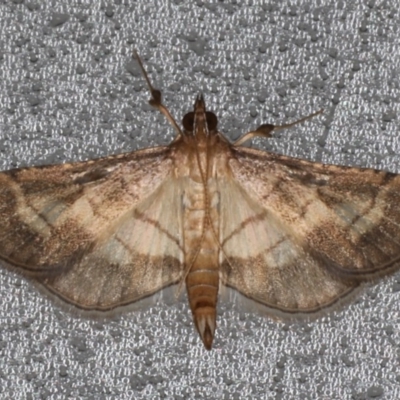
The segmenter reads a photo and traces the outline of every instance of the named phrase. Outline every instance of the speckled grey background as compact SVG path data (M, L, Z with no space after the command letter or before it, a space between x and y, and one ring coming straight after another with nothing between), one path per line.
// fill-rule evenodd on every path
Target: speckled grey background
M86 159L169 142L175 133L162 117L147 105L148 94L139 70L129 57L134 47L141 53L155 86L163 90L165 102L178 119L192 107L196 93L203 92L209 108L219 115L220 128L231 140L262 123L290 121L324 107L324 115L266 141L253 141L253 145L285 154L329 163L365 166L400 172L399 114L400 38L399 1L224 1L76 1L3 0L0 5L0 169ZM348 307L314 322L282 324L234 309L228 304L221 304L214 350L206 353L197 337L184 297L175 307L162 305L105 322L82 319L60 310L37 292L33 286L9 271L0 271L0 399L336 399L400 399L400 274L370 288Z

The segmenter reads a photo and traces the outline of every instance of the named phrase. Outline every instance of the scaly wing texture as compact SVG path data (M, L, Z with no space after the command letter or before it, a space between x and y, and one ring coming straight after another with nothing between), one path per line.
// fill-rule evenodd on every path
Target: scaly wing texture
M264 311L279 315L316 312L335 304L345 297L363 281L386 275L399 267L400 249L400 179L398 175L382 171L319 164L245 148L233 148L230 163L233 178L219 182L221 197L221 239L226 257L221 260L223 281L226 286L235 289L246 297L266 307Z
M155 148L86 162L12 170L0 174L0 258L8 264L37 281L51 293L81 309L105 311L140 300L179 280L182 273L182 251L180 241L180 219L181 211L176 201L179 196L180 186L171 176L172 163L169 148Z

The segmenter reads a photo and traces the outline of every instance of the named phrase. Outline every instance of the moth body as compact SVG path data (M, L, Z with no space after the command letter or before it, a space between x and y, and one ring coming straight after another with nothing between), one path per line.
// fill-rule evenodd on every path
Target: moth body
M209 130L203 98L199 96L195 104L193 115L193 123L187 124L182 140L177 146L182 146L181 153L187 156L182 158L190 167L181 169L183 174L188 174L186 188L183 201L184 210L183 217L183 228L185 267L187 271L186 284L189 302L196 327L206 348L211 350L216 324L216 309L218 296L220 247L218 242L219 232L218 201L218 193L215 183L215 177L211 174L216 170L212 166L214 162L211 152L212 146L215 142L215 132Z

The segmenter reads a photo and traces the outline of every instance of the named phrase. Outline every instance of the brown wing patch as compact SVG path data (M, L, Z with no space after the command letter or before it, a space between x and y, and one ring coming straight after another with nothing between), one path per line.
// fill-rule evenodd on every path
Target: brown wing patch
M305 246L326 261L320 265L327 264L330 272L351 280L364 280L387 274L396 269L400 253L400 176L383 171L324 165L246 149L238 149L231 164L234 177L245 189L259 206L278 218L300 246Z
M139 300L177 282L182 276L183 249L180 240L181 213L179 204L175 200L181 196L179 182L170 177L171 161L168 148L142 151L121 156L96 160L85 163L13 170L0 174L0 257L7 263L33 278L49 292L68 303L85 310L108 311Z
M82 310L108 312L130 304L152 295L163 288L177 283L181 277L182 267L178 259L170 256L151 257L131 251L129 253L131 258L124 263L118 262L112 263L103 249L94 249L94 251L78 260L64 273L37 279L37 282L44 286L46 290L60 299Z
M268 314L277 314L291 316L295 314L310 314L332 306L346 296L360 284L355 280L344 280L330 272L326 265L329 260L323 258L306 244L296 230L296 226L289 225L276 213L263 206L251 196L251 192L246 191L234 181L226 180L220 182L221 204L231 203L231 207L221 207L222 242L225 255L221 263L221 278L224 285L233 289L262 306Z
M171 165L167 149L154 150L150 150L127 154L123 157L111 157L88 162L8 171L0 174L0 257L24 271L32 273L50 271L68 264L69 257L76 258L78 254L89 250L102 235L106 234L127 213L159 187L168 175ZM109 171L106 179L87 180L83 183L76 183L77 178L100 169ZM150 167L152 174L145 172Z

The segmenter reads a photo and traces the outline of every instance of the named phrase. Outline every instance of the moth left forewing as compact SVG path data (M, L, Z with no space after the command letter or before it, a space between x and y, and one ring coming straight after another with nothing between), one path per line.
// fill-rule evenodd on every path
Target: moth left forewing
M284 222L296 228L296 233L309 248L331 261L329 266L336 266L336 271L345 277L365 280L389 273L396 268L400 252L400 175L382 171L320 164L271 154L263 157L264 152L245 151L241 150L240 162L233 168L237 180L251 191L261 204L280 216ZM251 177L245 171L250 167L260 167L259 174ZM264 172L271 171L267 180Z
M1 258L20 272L33 278L51 294L80 309L106 312L141 300L178 281L182 272L182 250L180 242L180 209L174 200L181 194L181 187L171 174L172 159L168 148L157 148L81 163L9 171L0 174L0 240Z
M226 182L225 199L220 200L225 206L229 198L235 199L234 212L222 216L224 250L227 257L221 262L226 285L236 290L246 297L265 307L266 312L275 310L282 314L311 313L342 303L361 282L387 274L397 269L400 252L400 180L397 175L374 170L324 165L244 148L234 148L230 163L232 182Z

